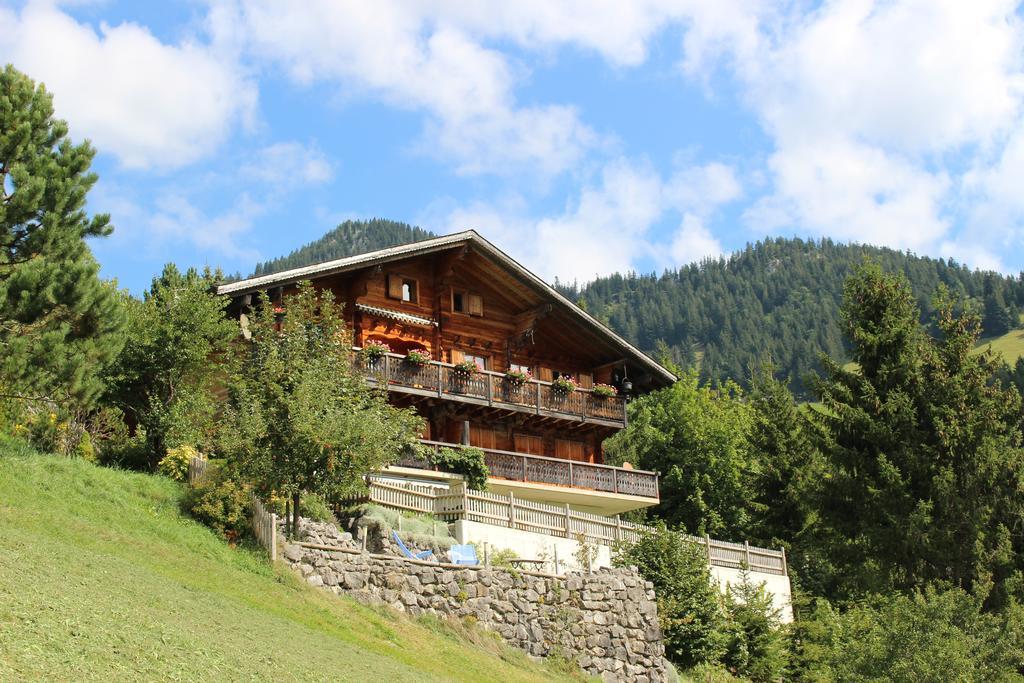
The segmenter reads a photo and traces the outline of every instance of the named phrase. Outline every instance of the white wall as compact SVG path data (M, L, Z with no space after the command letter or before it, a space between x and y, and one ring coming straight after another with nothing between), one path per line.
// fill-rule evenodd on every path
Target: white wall
M454 522L454 535L460 544L471 543L477 546L478 557L483 563L485 542L491 552L495 550L512 550L519 557L527 559L546 559L547 563L541 570L553 572L556 550L559 563L559 572L587 569L579 566L576 557L580 545L574 540L464 520ZM781 618L784 623L792 623L791 586L788 576L751 572L750 577L754 582L763 583L772 596L774 606L781 611ZM740 581L740 572L736 569L712 566L711 573L723 592L729 583L735 584ZM592 569L611 566L611 550L608 546L596 545L597 557L592 563Z
M472 543L477 545L477 553L481 563L484 558L482 544L487 543L490 551L507 549L516 553L518 557L529 559L547 559L547 564L540 570L554 572L554 559L556 551L559 563L559 572L578 570L587 568L578 566L576 556L580 549L579 543L574 540L464 520L454 522L454 534L459 543ZM594 545L598 555L592 562L592 569L611 566L611 552L608 546Z
M793 619L791 586L789 576L756 572L749 572L749 578L755 584L764 583L767 591L772 595L774 608L780 610L782 623L791 623ZM724 594L727 584L737 585L741 580L740 570L731 568L712 566L711 570L712 578L716 580Z

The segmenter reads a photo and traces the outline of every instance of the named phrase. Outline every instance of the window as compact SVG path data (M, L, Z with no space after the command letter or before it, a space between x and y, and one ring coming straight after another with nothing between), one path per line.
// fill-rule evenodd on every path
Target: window
M488 366L489 362L489 358L482 356L469 353L463 353L462 355L464 360L474 362L479 367L485 370L489 369Z
M465 361L469 361L473 362L485 370L490 369L490 357L479 355L455 349L452 349L450 355L451 363L456 364Z
M528 365L524 365L516 363L510 363L508 367L508 371L513 372L521 372L525 373L532 374L531 367Z
M404 302L417 303L418 299L417 285L417 281L414 279L394 274L388 274L387 293L389 298L396 299Z
M482 296L472 293L464 291L453 291L452 296L452 311L462 313L474 316L483 316L483 309Z

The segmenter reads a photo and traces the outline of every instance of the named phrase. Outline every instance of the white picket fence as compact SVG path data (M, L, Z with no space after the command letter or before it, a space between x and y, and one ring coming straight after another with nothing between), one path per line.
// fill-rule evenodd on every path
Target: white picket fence
M617 543L636 541L642 532L653 530L648 526L623 521L617 516L612 518L574 510L567 505L559 506L518 499L511 494L507 496L464 488L445 489L394 482L370 478L368 501L387 507L431 515L447 522L465 520L553 536L576 539L582 536L590 543L612 546ZM746 565L751 571L782 575L789 575L784 551L716 540L711 538L686 535L687 540L705 547L710 566L737 568Z

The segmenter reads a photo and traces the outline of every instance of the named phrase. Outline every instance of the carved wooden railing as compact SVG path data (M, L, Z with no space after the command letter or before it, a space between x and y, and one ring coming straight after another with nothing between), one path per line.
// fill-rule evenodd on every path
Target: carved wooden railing
M635 496L659 500L658 474L654 472L609 466L486 448L482 448L491 477L524 482L539 483ZM396 463L408 467L431 468L426 462L411 456ZM434 441L422 440L422 444L435 450L441 448L460 448L460 445Z
M652 527L623 521L619 516L607 517L576 510L567 505L558 506L519 499L515 496L468 489L463 486L447 489L384 481L371 476L366 500L391 508L429 514L445 522L464 520L547 535L573 539L583 538L590 543L609 545L634 542L645 532L652 531ZM679 534L680 539L704 548L706 560L710 566L733 568L747 567L753 572L782 575L789 575L784 551L684 534Z
M445 398L508 408L513 410L586 421L609 422L624 426L626 422L626 402L622 396L603 397L581 388L569 393L558 392L549 381L529 380L520 384L509 382L502 373L483 371L467 376L448 363L430 361L421 365L410 363L401 355L387 354L374 359L366 357L355 349L352 366L368 378L395 389L404 389L417 393L431 393Z

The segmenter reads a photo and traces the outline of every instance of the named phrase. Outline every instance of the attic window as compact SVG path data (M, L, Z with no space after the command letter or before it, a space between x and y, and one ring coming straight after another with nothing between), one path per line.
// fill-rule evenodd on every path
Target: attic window
M452 292L452 311L462 313L474 316L483 316L483 307L482 296L465 291L456 291Z
M394 274L388 274L388 286L387 293L389 298L396 299L404 302L417 303L418 299L418 292L417 281L414 279Z

